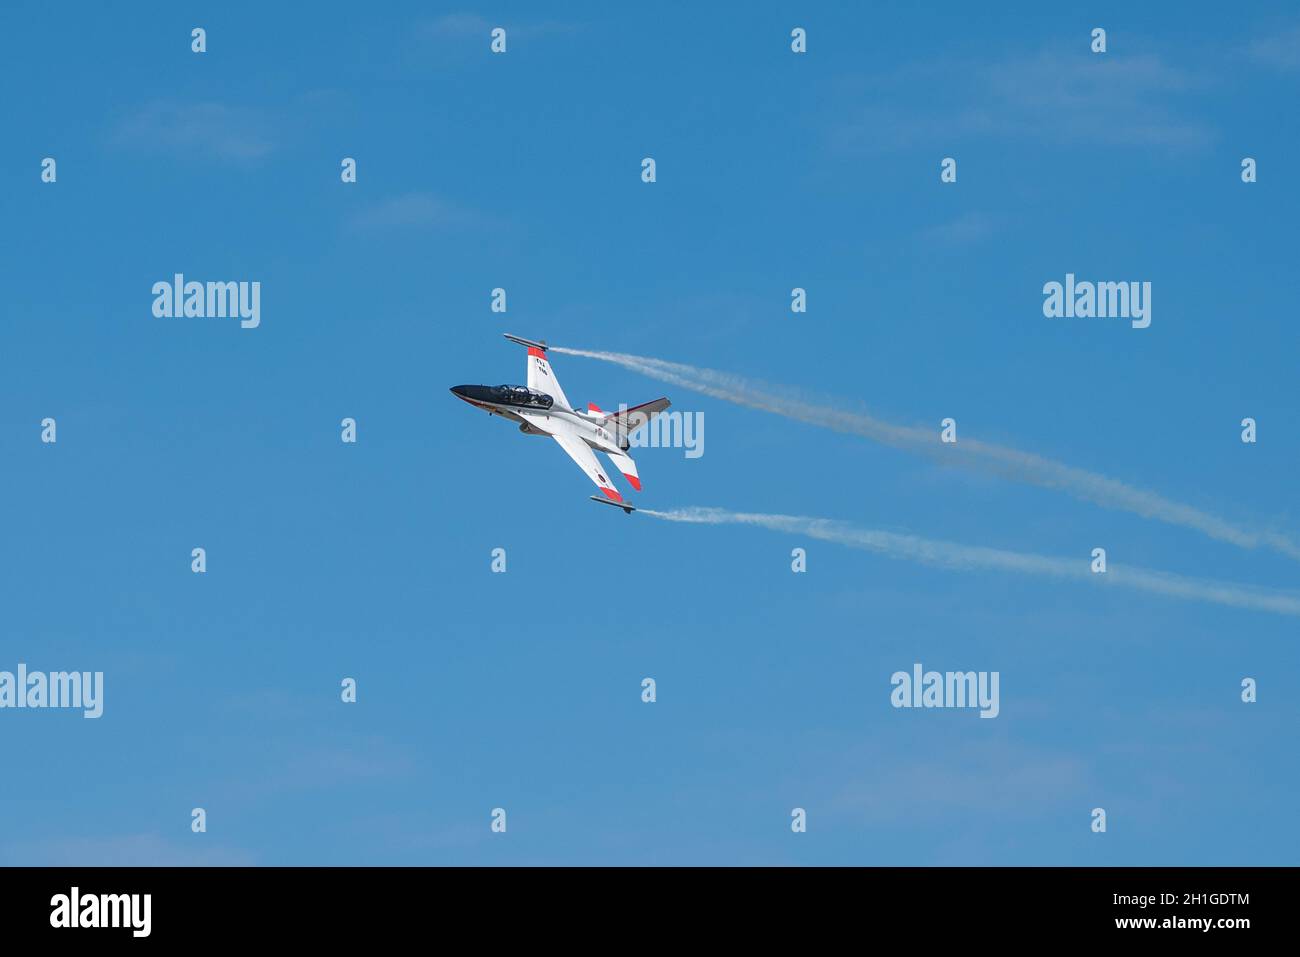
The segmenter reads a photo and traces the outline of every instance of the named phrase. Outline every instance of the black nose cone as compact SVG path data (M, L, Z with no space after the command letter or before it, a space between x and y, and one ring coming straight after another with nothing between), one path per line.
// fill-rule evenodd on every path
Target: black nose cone
M451 386L450 392L463 400L472 404L481 404L493 401L494 396L492 388L481 385L468 385Z

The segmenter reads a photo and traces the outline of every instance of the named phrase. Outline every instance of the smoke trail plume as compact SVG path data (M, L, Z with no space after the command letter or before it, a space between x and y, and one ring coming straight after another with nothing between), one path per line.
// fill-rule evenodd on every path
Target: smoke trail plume
M733 512L725 509L693 507L663 511L639 508L637 513L668 521L712 525L734 524L755 526L808 537L933 566L959 570L987 569L1062 579L1084 579L1101 586L1120 586L1184 600L1193 600L1300 617L1300 593L1263 588L1185 576L1148 569L1110 565L1104 574L1092 573L1088 559L1067 559L928 539L911 535L863 528L828 519L802 516Z
M964 438L956 444L940 444L936 431L892 424L862 411L808 401L789 389L739 377L724 372L630 354L552 347L554 352L606 361L680 387L731 402L844 433L865 437L894 447L921 453L946 464L959 464L988 471L1016 481L1059 490L1099 505L1194 530L1217 540L1250 549L1262 546L1300 560L1300 545L1287 535L1275 531L1250 529L1209 513L1115 479L1012 448Z

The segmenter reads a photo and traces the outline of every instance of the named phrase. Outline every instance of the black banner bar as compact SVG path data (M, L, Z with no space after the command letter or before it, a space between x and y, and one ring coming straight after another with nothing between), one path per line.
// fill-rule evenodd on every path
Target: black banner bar
M1229 946L1257 932L1283 933L1288 922L1282 913L1295 870L1276 868L885 868L624 869L546 868L17 868L0 871L0 923L7 939L90 945L155 941L167 945L258 942L400 942L419 932L453 933L476 927L496 945L511 941L527 945L604 933L629 942L646 935L664 942L705 931L740 941L805 943L847 933L854 939L909 927L919 943L950 939L987 942L1039 939L1130 939L1145 946L1202 939Z

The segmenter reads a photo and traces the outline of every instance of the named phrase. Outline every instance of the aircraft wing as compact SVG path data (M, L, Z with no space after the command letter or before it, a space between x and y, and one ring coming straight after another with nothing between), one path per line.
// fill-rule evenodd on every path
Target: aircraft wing
M609 479L600 465L592 449L581 439L574 435L557 433L551 435L597 486L606 497L615 502L622 502L622 496L614 487L613 482Z
M608 415L605 420L606 427L617 431L619 435L626 436L647 423L672 404L664 397L637 406Z
M549 435L554 435L561 430L561 424L547 414L539 413L528 410L516 408L511 410L517 415L524 419L537 431Z

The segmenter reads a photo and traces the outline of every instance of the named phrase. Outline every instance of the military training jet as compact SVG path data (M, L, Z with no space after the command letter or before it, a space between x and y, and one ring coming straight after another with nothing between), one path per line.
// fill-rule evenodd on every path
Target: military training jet
M631 408L621 406L617 412L606 412L590 403L586 411L573 410L550 367L545 341L536 342L505 334L506 338L527 348L527 385L461 385L450 388L452 393L467 402L488 412L518 423L520 431L528 435L546 435L552 437L599 488L603 496L590 496L592 500L622 508L628 514L635 510L616 489L594 454L600 450L635 489L640 492L641 484L634 461L627 453L629 434L670 406L670 400L662 398Z

